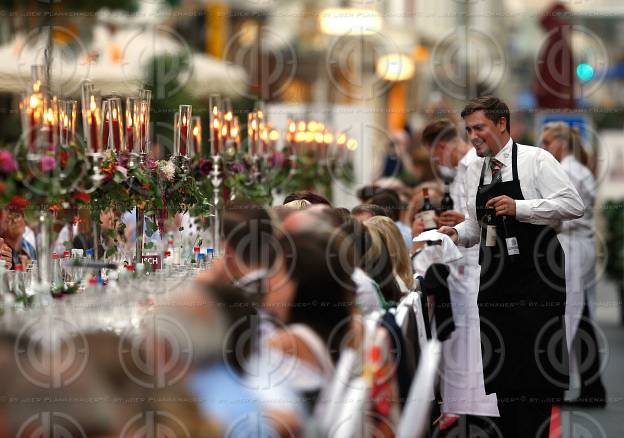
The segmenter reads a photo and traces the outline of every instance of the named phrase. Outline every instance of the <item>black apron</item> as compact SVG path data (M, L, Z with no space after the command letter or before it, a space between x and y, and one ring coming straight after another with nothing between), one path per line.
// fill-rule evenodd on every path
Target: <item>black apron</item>
M476 212L482 231L479 255L481 274L478 302L480 319L482 353L486 393L496 392L498 396L516 396L561 397L568 384L568 365L563 318L565 311L565 269L564 254L553 227L518 222L514 217L506 216L503 224L503 216L493 216L496 224L496 243L486 246L486 218L493 209L486 209L485 205L490 198L505 195L516 200L523 200L517 169L517 146L514 141L512 148L512 161L513 181L483 185L486 166L484 162L476 198ZM506 237L514 236L518 242L510 241L513 256L509 254ZM516 242L518 253L512 250Z

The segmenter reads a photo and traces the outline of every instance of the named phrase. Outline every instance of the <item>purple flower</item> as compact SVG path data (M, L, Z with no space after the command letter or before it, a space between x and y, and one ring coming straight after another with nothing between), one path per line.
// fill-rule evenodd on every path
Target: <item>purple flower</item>
M126 168L127 166L127 164L129 160L129 157L126 155L122 155L118 157L117 165Z
M231 170L236 173L241 173L246 171L246 168L244 164L240 162L233 162L231 166Z
M145 160L145 168L149 170L153 170L156 169L157 165L156 161L150 158L149 158Z
M271 167L282 167L284 163L285 158L283 153L276 151L275 151L269 159L269 163Z
M8 174L9 173L17 170L17 163L11 152L6 150L0 150L0 171Z
M53 170L55 168L56 162L55 158L50 156L45 156L41 158L40 165L42 171L45 172L49 172Z

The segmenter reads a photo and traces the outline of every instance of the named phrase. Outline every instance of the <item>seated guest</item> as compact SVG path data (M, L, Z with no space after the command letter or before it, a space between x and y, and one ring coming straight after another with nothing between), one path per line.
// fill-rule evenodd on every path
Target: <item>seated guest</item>
M382 310L384 301L379 285L360 267L364 265L366 251L370 248L370 242L371 238L365 225L362 222L352 219L340 227L340 231L344 233L349 247L347 251L352 255L355 268L353 272L352 279L356 286L356 302L359 307L362 314L368 314L372 312Z
M257 302L265 291L265 279L273 260L276 245L272 220L267 210L258 205L241 201L230 205L224 213L223 222L223 238L222 242L224 254L222 258L215 260L212 268L199 275L198 280L208 284L231 284L246 290Z
M98 242L98 254L104 255L108 249L113 247L115 244L114 238L109 231L115 229L115 222L116 220L114 211L111 209L106 209L99 214L100 222L100 242ZM78 225L78 232L75 236L72 243L74 249L81 249L85 250L90 249L94 249L94 238L91 219L88 214L83 216L83 218Z
M353 329L354 301L354 285L351 279L353 267L338 257L326 257L327 251L338 254L341 243L341 236L324 233L301 232L279 238L280 250L273 271L268 280L268 291L263 298L263 308L284 325L268 338L269 347L281 352L295 362L288 378L310 402L311 411L321 388L329 384L334 372L334 367Z
M368 232L370 236L370 246L366 251L363 260L362 268L378 285L381 291L383 298L383 307L387 309L393 306L400 301L402 294L401 289L396 279L394 267L388 248L379 230L375 228L367 227Z
M403 243L403 238L398 228L390 218L377 216L365 221L365 225L370 229L375 229L382 237L388 249L396 275L397 282L403 294L408 294L413 285L413 272L410 257L407 249Z
M384 207L387 211L387 216L392 219L399 229L407 249L411 248L412 242L411 230L409 226L401 222L401 215L404 210L404 206L400 199L399 195L394 190L384 189L383 192L378 193L369 199L368 203Z
M37 257L35 248L24 238L24 234L26 227L23 210L16 208L1 209L0 216L0 237L3 241L0 245L0 253L10 269L15 269L16 264L27 266Z
M311 204L323 204L331 207L331 203L326 198L319 194L311 191L299 191L287 195L283 202L284 205L296 200L303 200L307 201Z
M360 221L364 221L372 217L377 216L388 216L388 213L386 209L377 205L369 204L361 204L354 207L351 211L351 216L355 219Z
M270 436L270 423L259 397L254 393L253 386L246 383L245 372L250 369L248 362L253 343L257 338L255 308L244 292L229 286L209 287L194 282L191 287L177 294L172 301L157 309L160 320L172 321L179 327L170 334L176 338L161 337L160 333L148 332L147 336L155 336L152 341L141 343L129 341L129 345L139 344L136 348L151 348L155 351L137 351L137 355L150 355L168 365L156 364L156 369L161 370L154 376L141 370L136 361L127 360L128 374L163 379L162 372L167 372L164 378L173 383L180 380L191 394L188 400L196 400L203 416L214 420L221 425L222 436ZM171 355L171 342L178 343L179 353ZM142 386L151 386L151 380L146 380Z

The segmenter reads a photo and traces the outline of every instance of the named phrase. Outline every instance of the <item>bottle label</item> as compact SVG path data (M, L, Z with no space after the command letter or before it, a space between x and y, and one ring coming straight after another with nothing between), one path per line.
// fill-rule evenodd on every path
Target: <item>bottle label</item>
M425 230L436 229L437 225L435 221L435 211L433 210L426 210L428 211L423 211L418 214L418 219L422 220L423 221Z
M506 238L506 242L508 255L516 255L520 254L518 243L516 237L509 237L511 238Z
M486 247L491 247L496 246L496 226L494 225L487 225L486 232Z

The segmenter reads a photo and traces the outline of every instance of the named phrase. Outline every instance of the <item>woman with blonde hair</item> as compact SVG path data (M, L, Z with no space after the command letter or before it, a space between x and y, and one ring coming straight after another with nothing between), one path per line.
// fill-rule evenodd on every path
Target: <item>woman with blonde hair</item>
M371 233L376 232L380 235L387 247L393 267L400 288L403 293L409 292L413 285L413 273L409 254L406 247L403 242L403 238L397 226L390 218L382 216L376 216L364 221Z

